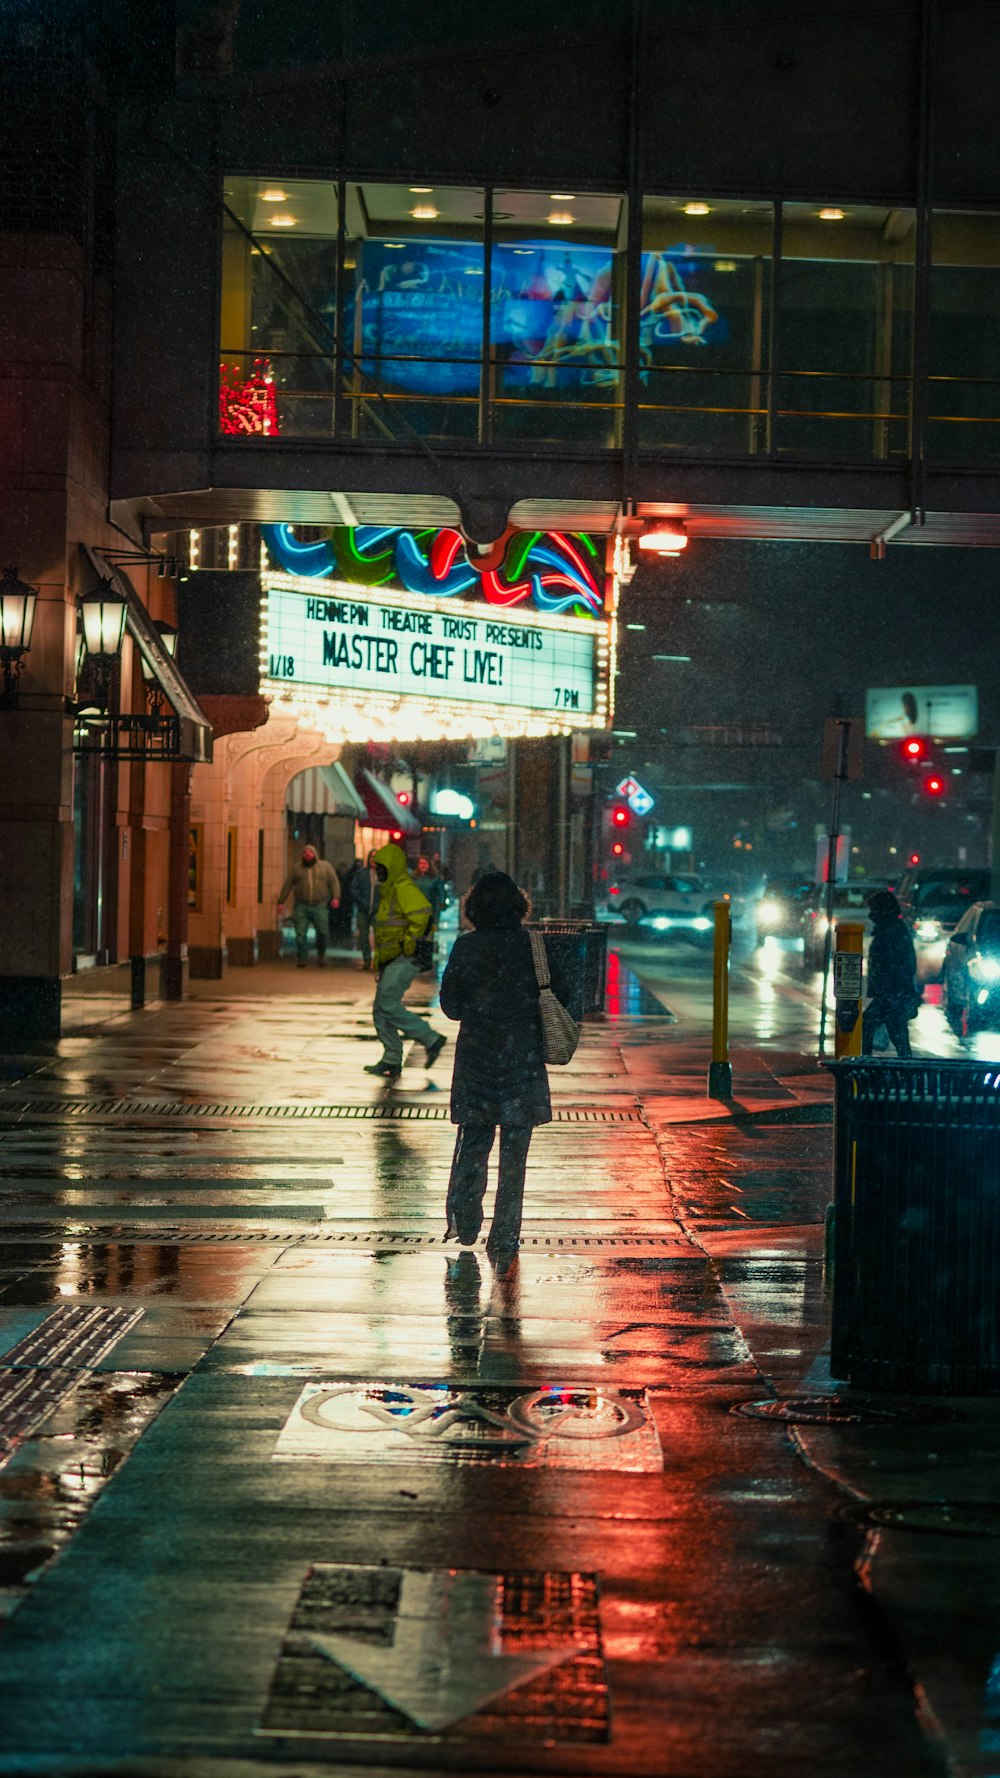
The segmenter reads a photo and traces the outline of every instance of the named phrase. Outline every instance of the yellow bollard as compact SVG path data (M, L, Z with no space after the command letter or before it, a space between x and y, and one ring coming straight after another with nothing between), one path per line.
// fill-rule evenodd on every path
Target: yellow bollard
M708 1077L708 1096L723 1099L732 1098L732 1069L728 1057L728 1012L729 960L731 941L731 908L728 900L714 902L712 1057Z
M862 1017L863 951L864 925L858 922L838 921L835 927L835 946L833 956L833 979L836 1008L835 1031L835 1059L860 1056L862 1044Z

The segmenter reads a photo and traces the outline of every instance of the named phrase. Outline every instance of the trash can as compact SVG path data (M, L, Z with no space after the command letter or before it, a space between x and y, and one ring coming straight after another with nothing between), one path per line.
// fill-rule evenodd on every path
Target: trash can
M532 921L531 926L543 934L553 962L570 986L571 996L567 1009L572 1017L579 1021L588 1013L603 1013L605 1004L607 953L607 927L596 922L554 918Z
M835 1078L833 1290L831 1364L833 1375L861 1388L923 1393L1000 1394L1000 1070L985 1063L951 1060L891 1062L867 1058L831 1064Z

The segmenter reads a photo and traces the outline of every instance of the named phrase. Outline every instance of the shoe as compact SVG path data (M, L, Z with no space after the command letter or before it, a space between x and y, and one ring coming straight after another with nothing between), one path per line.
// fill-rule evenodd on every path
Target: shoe
M317 959L317 967L321 970L325 968L325 957L321 955Z
M446 1034L440 1034L426 1048L426 1067L430 1068L437 1059L446 1043L447 1039Z
M393 1065L383 1062L366 1065L363 1071L367 1074L383 1078L389 1081L396 1081L399 1077L401 1070Z
M296 966L300 969L306 969L306 964L305 960L298 960Z

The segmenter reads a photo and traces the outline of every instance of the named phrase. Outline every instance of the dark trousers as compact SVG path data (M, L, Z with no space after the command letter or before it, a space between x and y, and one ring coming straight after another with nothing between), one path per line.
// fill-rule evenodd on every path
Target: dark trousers
M482 1225L488 1163L496 1133L496 1125L466 1124L459 1128L453 1159L447 1197L447 1221L464 1244L475 1242ZM493 1220L487 1245L500 1248L516 1246L520 1232L526 1163L532 1132L529 1126L500 1126L499 1179Z
M901 1005L897 1002L874 998L864 1010L862 1030L862 1054L869 1055L873 1054L874 1039L879 1028L883 1026L900 1059L910 1059L912 1055L908 1033L908 1023Z

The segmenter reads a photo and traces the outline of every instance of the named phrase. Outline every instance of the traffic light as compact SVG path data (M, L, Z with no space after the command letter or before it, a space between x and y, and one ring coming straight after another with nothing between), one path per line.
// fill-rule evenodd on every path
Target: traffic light
M941 798L947 793L947 781L943 773L931 771L922 779L922 787L925 794L930 797Z
M622 857L626 848L621 841L617 840L613 842L611 849L613 856L618 857Z
M630 817L630 813L627 807L623 805L617 805L613 808L611 817L613 826L617 828L622 829L629 825Z
M927 749L926 743L922 738L913 736L908 738L901 743L900 752L902 757L907 763L914 764L918 763L926 757Z

